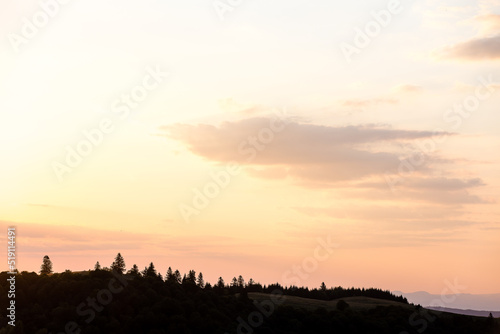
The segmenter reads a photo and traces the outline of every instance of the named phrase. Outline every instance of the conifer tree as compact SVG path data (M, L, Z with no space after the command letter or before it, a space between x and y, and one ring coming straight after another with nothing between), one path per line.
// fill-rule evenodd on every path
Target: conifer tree
M176 270L174 273L174 281L179 284L181 283L182 279L181 275L179 271L180 270Z
M234 287L238 286L238 281L236 277L233 277L231 284L232 287Z
M166 280L169 281L173 281L174 279L174 275L173 271L171 267L169 267L166 274Z
M132 275L136 276L140 275L140 273L137 265L135 263L132 267L127 273Z
M124 273L126 269L124 260L121 254L119 252L111 266L111 270L117 271L118 273L122 274Z
M239 275L238 280L238 287L243 287L245 286L245 282L242 276L243 275Z
M203 278L203 274L200 272L198 275L196 284L197 284L198 287L203 288L205 287L205 283Z
M40 274L43 275L47 275L53 272L52 267L53 266L49 256L45 255L43 259L43 262L41 266Z
M222 277L219 277L217 284L218 289L219 288L223 288L225 287L225 283Z

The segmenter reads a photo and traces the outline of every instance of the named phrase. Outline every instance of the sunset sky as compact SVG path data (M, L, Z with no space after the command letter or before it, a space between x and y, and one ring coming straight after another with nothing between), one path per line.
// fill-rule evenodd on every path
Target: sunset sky
M36 0L27 4L7 0L0 14L0 218L2 245L6 243L7 226L17 226L18 270L39 271L44 254L52 259L55 271L92 269L96 261L108 267L120 251L129 269L135 262L141 269L152 261L163 276L169 266L184 273L193 268L213 284L220 275L228 282L237 275L260 282L317 286L372 287L409 292L422 290L440 294L449 282L458 281L468 293L499 293L500 217L500 72L500 0L355 1L351 3L325 0L232 1L158 1L42 1L46 12ZM3 251L1 270L7 270L7 255ZM329 250L316 250L326 243L336 244Z

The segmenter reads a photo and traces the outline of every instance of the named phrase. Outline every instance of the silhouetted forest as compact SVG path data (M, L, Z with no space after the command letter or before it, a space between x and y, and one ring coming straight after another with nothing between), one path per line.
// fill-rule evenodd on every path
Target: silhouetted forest
M212 285L204 281L203 275L192 270L181 276L180 271L169 268L164 277L156 271L153 262L141 272L135 265L127 273L118 256L111 268L101 269L99 263L93 271L73 273L69 271L53 274L42 267L43 274L24 272L16 275L16 327L8 326L5 311L0 316L2 328L0 334L11 333L41 334L78 333L84 334L115 333L291 333L407 333L499 333L498 320L491 318L479 318L428 311L418 306L409 306L406 299L378 289L345 289L338 287L329 289L323 284L317 289L286 287L276 284L265 286L250 280L246 283L242 276L234 277L228 284L221 278ZM314 310L286 305L287 296L296 296L319 300L329 300L359 296L375 298L397 302L390 306L379 306L369 309L355 309L342 299L337 302L335 309L318 308ZM0 276L0 294L5 297L8 287L7 278L11 276L4 272ZM257 292L269 294L268 300L252 300L251 295ZM2 298L1 307L4 311L8 306L6 298Z

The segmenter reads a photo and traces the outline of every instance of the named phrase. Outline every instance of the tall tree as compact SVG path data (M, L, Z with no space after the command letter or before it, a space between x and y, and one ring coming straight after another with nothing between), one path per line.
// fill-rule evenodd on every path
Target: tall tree
M49 256L45 255L43 259L43 262L41 266L40 274L45 275L47 275L53 272L52 267L53 266Z
M255 283L253 279L254 278L250 278L248 282L248 286L253 286Z
M182 278L180 273L179 270L176 270L174 273L174 281L179 284L181 283Z
M94 270L101 270L102 269L100 264L99 261L97 261L94 267Z
M119 252L111 266L111 269L120 273L121 274L122 274L126 271L125 262L121 254Z
M188 277L187 278L189 283L196 284L196 272L194 270L190 270L188 273Z
M203 278L203 274L200 272L198 275L196 284L197 284L198 287L203 288L205 287L205 283Z
M231 284L232 287L234 287L238 286L238 281L236 277L233 277Z
M157 272L154 266L153 262L151 262L149 266L146 270L145 275L145 277L158 277Z
M137 276L140 275L139 269L137 265L135 263L132 267L127 273L133 275L133 276Z
M174 274L172 269L169 265L169 267L166 274L166 281L172 281L174 278Z
M239 287L243 287L245 286L245 282L242 276L243 275L239 275L238 280L238 285Z
M321 291L326 291L327 289L327 288L324 282L322 282L320 288Z
M222 277L219 277L217 284L218 289L219 288L223 288L225 287L225 283Z

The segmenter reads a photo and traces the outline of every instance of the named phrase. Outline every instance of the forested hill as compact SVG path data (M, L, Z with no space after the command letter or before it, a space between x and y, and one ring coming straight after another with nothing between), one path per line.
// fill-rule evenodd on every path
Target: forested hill
M59 274L43 275L25 272L16 275L16 327L7 326L6 311L0 313L1 327L0 334L11 333L41 334L58 333L100 334L124 333L310 333L419 333L425 324L426 333L499 333L495 319L485 319L462 316L430 314L423 310L408 305L405 299L377 289L358 289L328 288L308 289L276 285L263 286L252 281L245 283L241 277L226 285L221 278L214 286L197 279L194 270L182 277L171 272L163 279L151 266L148 271L123 274L115 271L97 270L81 273L64 272ZM319 308L315 310L289 306L285 302L292 295L310 299L325 300L339 299L336 309ZM361 296L392 301L394 305L377 307L362 310L351 307L343 299ZM7 279L11 276L4 272L0 274L0 293L5 296L9 287ZM268 294L268 298L253 300L248 296ZM4 311L8 307L6 298L1 298L1 307Z

